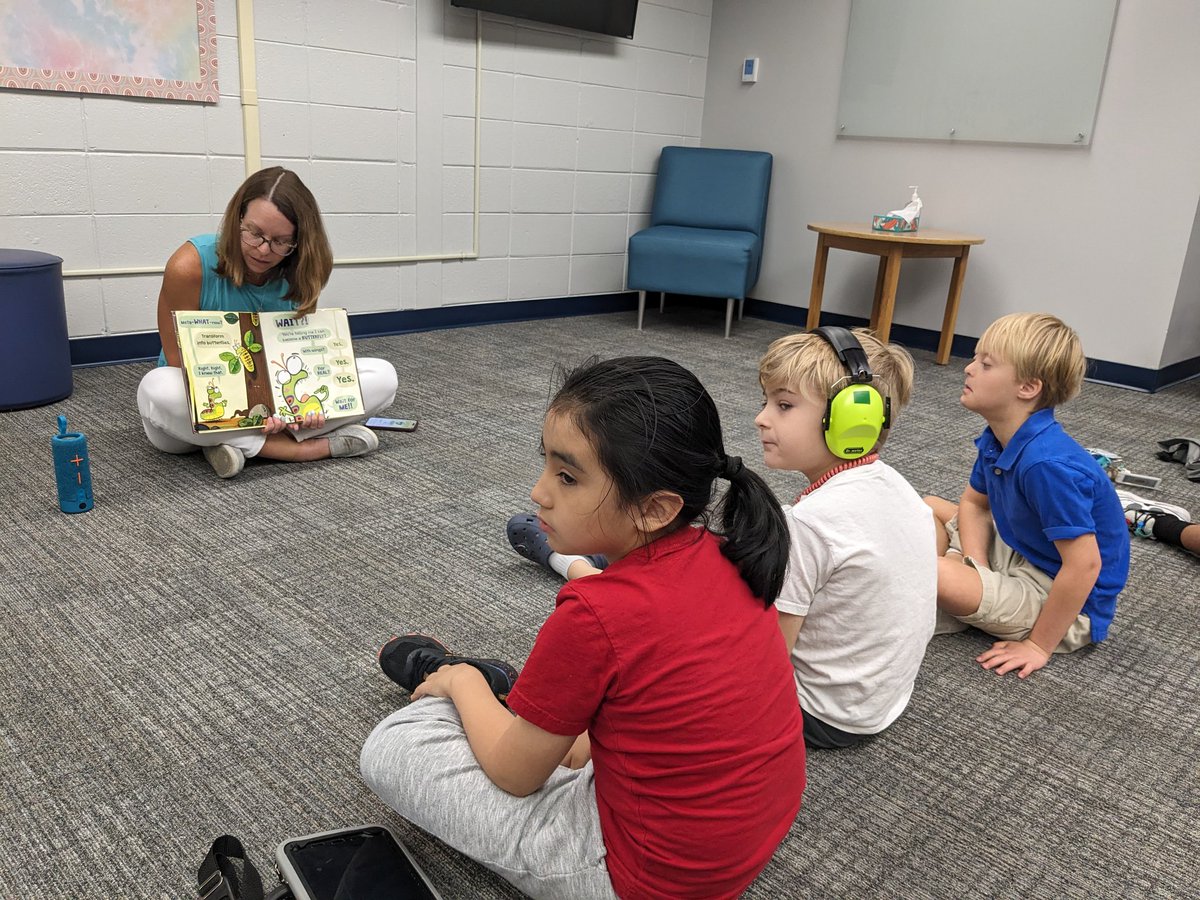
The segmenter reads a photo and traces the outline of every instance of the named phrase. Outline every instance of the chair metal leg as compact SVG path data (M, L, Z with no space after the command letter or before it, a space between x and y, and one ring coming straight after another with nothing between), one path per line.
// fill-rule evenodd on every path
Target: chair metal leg
M641 331L643 326L643 322L646 299L646 293L644 290L639 292L638 316L637 323L637 330Z
M735 298L727 298L727 304L725 322L725 338L730 338L732 320L735 302Z
M744 301L745 298L738 298L738 310L737 317L739 321L743 321Z
M660 291L660 306L659 310L661 314L665 311L665 291Z

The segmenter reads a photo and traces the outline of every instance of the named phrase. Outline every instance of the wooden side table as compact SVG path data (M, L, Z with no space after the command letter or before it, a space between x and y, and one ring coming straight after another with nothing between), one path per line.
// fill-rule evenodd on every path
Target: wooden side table
M904 258L954 258L954 264L936 359L942 365L948 363L970 247L984 242L984 237L923 227L911 235L873 231L869 224L849 223L810 223L807 227L818 234L818 239L806 328L810 330L819 325L828 253L831 248L870 254L880 256L870 326L885 343L889 338L901 263Z

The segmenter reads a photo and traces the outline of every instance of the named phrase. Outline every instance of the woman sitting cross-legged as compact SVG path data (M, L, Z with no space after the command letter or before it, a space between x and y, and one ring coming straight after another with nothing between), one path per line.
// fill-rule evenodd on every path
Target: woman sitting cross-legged
M257 457L292 462L364 455L379 446L375 433L359 423L390 406L397 390L395 367L382 359L358 358L356 362L364 407L361 415L328 423L322 413L310 413L290 425L277 416L266 416L262 430L193 432L172 312L187 310L230 312L293 312L302 315L313 311L332 270L333 257L315 198L294 172L275 166L253 174L239 188L227 205L219 234L193 237L173 254L166 267L158 303L158 327L163 349L158 368L148 373L139 384L138 405L147 439L160 451L179 454L201 450L220 478L230 478L241 472L247 458Z

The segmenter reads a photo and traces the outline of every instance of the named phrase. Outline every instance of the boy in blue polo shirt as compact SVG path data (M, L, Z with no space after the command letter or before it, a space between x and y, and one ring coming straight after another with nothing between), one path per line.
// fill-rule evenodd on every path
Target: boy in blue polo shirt
M1058 319L1046 314L1021 313L1006 316L993 323L978 341L975 357L968 366L960 403L983 417L988 424L976 442L978 457L958 506L937 496L925 498L944 527L939 530L938 590L939 634L974 626L1000 639L976 659L999 676L1015 670L1021 679L1046 665L1053 653L1066 653L1105 639L1129 571L1129 538L1122 506L1110 481L1095 461L1054 419L1054 407L1072 398L1081 388L1086 362L1077 334Z

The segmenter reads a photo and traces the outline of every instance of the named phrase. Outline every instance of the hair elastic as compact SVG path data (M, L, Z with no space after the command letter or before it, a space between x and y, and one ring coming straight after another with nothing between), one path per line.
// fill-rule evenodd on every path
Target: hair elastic
M743 463L741 457L725 455L720 476L729 481L733 481L743 468Z

